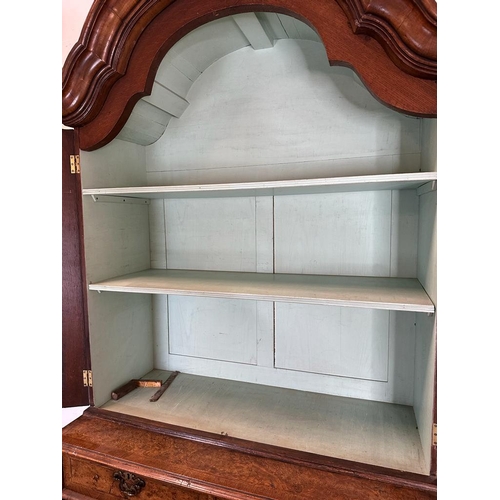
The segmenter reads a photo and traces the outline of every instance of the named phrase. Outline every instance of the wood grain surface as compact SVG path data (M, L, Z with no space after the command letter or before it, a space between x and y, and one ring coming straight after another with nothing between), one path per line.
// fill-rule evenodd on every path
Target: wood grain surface
M79 486L69 461L77 460L92 465L128 471L146 480L187 488L191 491L228 499L321 500L338 499L363 500L420 500L436 498L435 479L409 474L390 475L385 471L375 468L360 469L345 463L320 461L317 457L299 453L288 456L281 449L270 447L263 448L251 443L245 449L243 442L230 438L219 437L205 433L190 433L183 429L156 423L152 425L146 420L133 417L110 417L105 410L89 409L81 418L67 426L63 432L64 487L87 495L93 490ZM107 499L112 497L100 496Z
M70 155L78 154L78 149L75 143L75 133L71 130L62 130L62 137L62 307L62 349L64 354L62 358L62 408L88 405L90 400L89 388L83 385L83 370L89 370L89 348L83 263L81 195L80 175L70 173Z

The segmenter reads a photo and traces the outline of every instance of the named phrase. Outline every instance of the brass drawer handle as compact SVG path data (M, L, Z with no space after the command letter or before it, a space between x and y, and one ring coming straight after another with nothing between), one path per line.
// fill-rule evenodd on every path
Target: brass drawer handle
M129 472L118 471L113 474L113 479L119 481L119 485L120 491L130 497L134 496L140 493L140 492L145 485L145 481L139 477Z

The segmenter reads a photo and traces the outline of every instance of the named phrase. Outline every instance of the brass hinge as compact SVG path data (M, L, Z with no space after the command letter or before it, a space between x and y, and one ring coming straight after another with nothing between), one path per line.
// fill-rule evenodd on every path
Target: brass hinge
M70 155L70 166L71 174L79 174L80 172L80 159L79 155Z
M83 381L84 387L92 387L92 371L90 370L83 370Z
M437 446L437 425L435 422L433 425L432 440L432 442L433 446Z

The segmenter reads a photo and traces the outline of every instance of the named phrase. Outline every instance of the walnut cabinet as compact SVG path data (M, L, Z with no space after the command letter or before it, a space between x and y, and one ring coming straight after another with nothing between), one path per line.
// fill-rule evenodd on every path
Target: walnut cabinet
M420 499L437 497L436 344L436 217L437 195L436 134L436 4L406 0L297 2L293 0L229 1L98 1L94 2L79 39L63 67L63 123L73 130L63 130L63 406L91 405L82 416L63 429L63 498L302 499Z

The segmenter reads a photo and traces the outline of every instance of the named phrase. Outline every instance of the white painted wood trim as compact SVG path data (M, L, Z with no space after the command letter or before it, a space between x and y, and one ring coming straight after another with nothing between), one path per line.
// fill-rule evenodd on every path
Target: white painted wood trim
M253 12L235 15L232 17L255 51L256 50L265 49L273 47L273 42L265 31L259 20Z
M200 196L219 196L225 194L235 196L287 195L298 194L314 194L330 192L366 191L375 190L408 189L416 189L429 182L437 179L437 172L417 172L415 173L406 173L371 175L307 179L250 182L165 186L154 186L83 189L83 195L106 195L157 198Z
M155 81L151 94L143 98L144 101L154 106L155 106L169 114L176 117L180 117L190 103L167 88L156 82Z
M160 270L150 269L90 284L89 290L136 293L167 294L289 302L330 305L430 313L434 313L434 306L417 279L408 278L329 276L289 274L248 273L212 271Z

